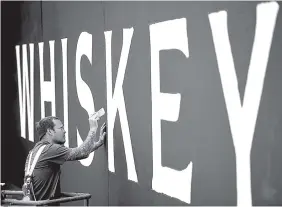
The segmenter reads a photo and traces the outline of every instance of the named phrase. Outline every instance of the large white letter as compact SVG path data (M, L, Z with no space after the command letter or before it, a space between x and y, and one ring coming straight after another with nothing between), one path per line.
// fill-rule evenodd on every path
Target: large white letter
M55 77L54 58L54 42L56 41L49 41L50 53L50 60L51 76L51 80L49 81L44 81L44 63L43 59L44 59L43 53L43 49L44 43L42 42L38 43L39 45L39 49L40 67L40 78L41 98L41 118L45 117L45 101L47 102L51 102L52 114L52 116L56 116L55 94Z
M64 108L64 128L66 129L65 140L66 138L65 146L69 147L69 142L68 129L68 84L67 79L68 81L67 64L67 38L65 38L61 40L62 48L62 53L63 71L63 90Z
M80 69L81 59L82 55L85 55L88 59L91 64L92 64L92 35L86 32L82 32L78 39L76 55L76 78L77 92L80 103L83 108L87 111L89 115L95 111L95 108L93 98L91 91L88 86L83 80L81 76L81 67ZM94 152L90 153L90 154L88 158L81 160L80 159L81 164L85 166L89 166L92 162L94 156ZM77 142L78 146L82 144L83 142L80 135L78 129L77 132Z
M116 115L118 109L120 113L120 119L122 132L124 141L126 160L127 163L128 179L133 181L138 182L135 166L129 129L124 98L122 86L124 78L127 62L132 37L134 29L132 28L128 29L123 29L123 43L118 71L116 82L113 95L112 94L112 78L111 45L111 39L112 33L111 31L105 32L106 50L106 67L107 89L107 108L108 128L107 132L108 146L108 164L110 172L115 172L114 159L113 133L114 124Z
M228 115L230 126L235 148L237 165L237 206L252 206L251 183L250 156L252 142L261 96L271 43L277 15L279 7L275 1L270 3L264 3L257 6L257 20L252 54L250 62L244 97L243 104L241 105L237 79L231 49L228 33L227 22L227 15L226 11L219 12L210 14L209 16L212 32L219 69Z
M34 140L34 44L29 44L30 58L30 74L28 71L27 49L27 45L25 43L22 47L22 58L23 72L21 77L20 51L20 46L16 46L17 69L18 75L17 73L18 81L19 100L21 127L21 137L26 138L26 104L27 102L27 106L29 133L29 140L33 142ZM29 78L30 76L30 80L29 82Z
M160 76L159 55L159 51L162 50L177 49L183 52L187 58L189 57L187 31L186 28L186 19L182 18L183 19L178 19L154 24L150 26L151 56L151 79L152 101L152 126L153 148L153 171L152 188L156 191L179 199L190 204L191 190L192 168L192 161L185 170L179 171L166 167L162 167L161 154L161 120L175 122L178 120L180 107L181 95L179 94L160 93Z

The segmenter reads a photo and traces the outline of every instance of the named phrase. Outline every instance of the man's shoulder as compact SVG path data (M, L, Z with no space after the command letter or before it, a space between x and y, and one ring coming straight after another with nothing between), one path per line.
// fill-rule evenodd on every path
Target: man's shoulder
M48 146L46 146L45 157L46 158L57 164L58 164L62 165L67 159L68 155L69 157L70 149L67 147L66 147L63 145L52 143L53 144L48 144Z
M63 145L54 143L49 143L49 145L48 143L46 147L48 147L50 149L55 150L62 149L66 149L68 148Z
M52 153L57 153L59 152L68 150L68 148L63 145L58 144L54 143L46 143L45 146L46 144L44 151L49 154L49 153L54 154Z

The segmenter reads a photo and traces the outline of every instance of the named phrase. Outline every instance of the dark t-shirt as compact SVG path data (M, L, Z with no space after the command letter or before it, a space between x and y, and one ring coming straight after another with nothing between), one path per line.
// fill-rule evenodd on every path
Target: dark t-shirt
M32 162L38 150L42 145L46 145L39 158L34 169L32 181L35 194L36 200L44 200L59 197L61 192L60 187L60 175L61 171L60 167L67 159L69 155L70 149L62 145L50 143L47 141L39 141L32 150L33 151L32 156ZM30 159L28 155L27 160Z

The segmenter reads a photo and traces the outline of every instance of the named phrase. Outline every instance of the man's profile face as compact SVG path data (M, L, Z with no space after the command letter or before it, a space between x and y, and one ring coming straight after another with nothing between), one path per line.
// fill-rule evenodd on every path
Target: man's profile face
M54 143L60 144L64 144L65 142L65 136L66 130L65 132L64 127L61 121L59 120L53 120L53 122L55 126L53 127L53 131L54 131L52 139L53 139Z

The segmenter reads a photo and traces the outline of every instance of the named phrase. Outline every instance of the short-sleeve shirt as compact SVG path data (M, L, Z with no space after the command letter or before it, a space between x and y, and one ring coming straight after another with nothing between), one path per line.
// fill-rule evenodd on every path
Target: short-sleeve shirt
M59 197L61 192L60 185L60 178L61 170L60 166L66 161L70 153L70 149L62 145L58 144L51 143L47 141L39 141L32 150L32 157L31 162L32 162L38 150L42 145L46 145L39 158L34 169L32 179L33 187L36 199L37 200L44 200ZM29 156L26 158L29 159Z

